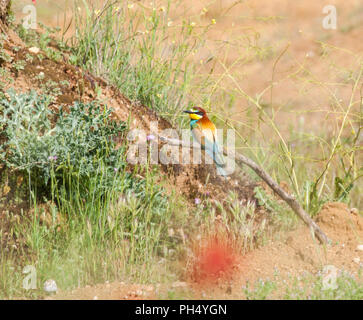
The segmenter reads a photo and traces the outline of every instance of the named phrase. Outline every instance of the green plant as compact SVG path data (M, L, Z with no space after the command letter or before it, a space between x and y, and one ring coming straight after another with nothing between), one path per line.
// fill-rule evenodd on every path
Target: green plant
M273 292L277 289L277 286L275 282L268 280L265 281L261 279L254 284L254 288L252 290L250 287L249 283L248 283L244 286L243 291L247 300L264 300L268 299Z
M32 63L34 59L35 58L31 55L27 53L25 57L26 61Z
M283 299L295 299L321 300L362 300L363 296L363 290L361 269L356 277L350 275L348 272L340 271L336 279L336 287L332 288L323 288L323 278L321 275L315 276L310 275L300 278L294 278L291 283L285 283L284 287L285 291L283 295Z
M78 170L81 176L90 176L96 172L98 164L94 162L101 160L113 168L116 164L117 153L113 148L112 137L125 131L125 124L119 125L109 119L111 111L93 103L88 104L76 103L70 107L67 113L62 106L57 112L49 108L52 98L46 95L38 96L35 91L17 95L12 89L9 93L9 100L3 99L0 103L5 107L0 119L0 125L4 130L2 134L7 141L1 146L1 160L5 162L8 167L18 170L24 170L31 174L37 182L42 181L47 184L51 177L50 172L53 168L61 176L62 172L72 168ZM56 123L52 124L51 118L56 118Z
M64 42L61 41L56 38L56 34L61 30L58 27L54 28L45 25L39 21L38 24L40 28L41 32L37 30L29 29L25 29L22 24L16 25L16 30L21 39L29 46L34 46L38 47L43 50L48 57L53 60L58 61L62 58L62 52L68 51L69 49ZM55 49L50 46L51 44L60 50Z
M168 227L179 219L173 215L179 203L167 196L162 188L155 184L155 171L144 168L145 179L136 178L137 168L130 172L127 168L125 143L116 150L113 138L119 134L122 141L127 128L124 123L118 124L110 118L111 110L94 103L85 104L78 102L67 108L56 109L48 107L53 98L45 95L39 96L34 92L17 94L12 89L8 94L8 99L3 99L0 104L4 107L0 117L0 129L5 142L1 147L1 160L7 168L24 175L30 195L31 214L22 214L20 220L12 224L10 232L17 239L24 239L18 244L20 248L7 252L1 251L0 286L8 297L20 293L36 297L40 292L22 292L19 283L21 268L16 258L20 251L28 251L22 259L25 264L36 265L38 276L38 287L42 288L42 281L51 276L63 287L73 287L80 283L91 283L127 276L144 282L152 274L160 273L155 279L162 276L157 262L160 256L167 256L169 250L177 244L167 236ZM15 274L11 269L17 267Z
M13 65L13 69L14 68L16 73L17 73L21 70L24 70L26 63L24 60L18 60L20 61L16 61Z
M284 230L292 229L293 227L297 225L298 220L297 216L293 213L286 203L281 200L276 199L275 197L269 194L261 187L256 187L254 190L256 199L258 200L260 206L264 206L268 210L270 211L271 219L276 228L281 228Z
M226 236L235 248L240 252L245 253L253 249L263 242L265 233L267 228L267 220L258 221L255 205L253 202L239 199L238 194L230 192L224 202L213 200L211 202L208 198L203 201L203 205L198 207L193 218L203 227L196 230L189 230L189 232L207 232L207 234L217 234L221 233L221 236Z
M193 28L185 21L181 28L173 28L169 15L170 0L165 7L150 9L136 3L138 10L134 12L125 1L106 1L100 10L94 10L92 2L76 1L76 5L83 9L79 12L75 10L76 31L75 36L72 40L72 52L71 59L72 63L86 68L95 74L104 77L114 84L130 99L139 101L149 107L170 115L170 121L176 121L176 111L181 109L188 104L188 94L190 93L192 80L195 76L194 68L188 61L188 57L199 47L203 45L203 41L194 34Z
M0 36L0 66L5 62L11 62L12 58L11 57L4 49L4 41L7 40L7 35L3 33L1 33Z
M43 92L48 95L52 96L54 100L57 96L58 96L62 94L61 90L58 83L52 80L47 80L46 82L41 84L40 86ZM37 79L41 80L44 78L44 74L39 73L36 77Z

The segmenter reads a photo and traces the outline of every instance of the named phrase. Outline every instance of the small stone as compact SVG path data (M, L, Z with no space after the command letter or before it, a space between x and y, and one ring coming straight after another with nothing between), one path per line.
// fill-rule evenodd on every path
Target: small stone
M359 245L358 245L356 249L358 251L363 251L363 244Z
M98 300L98 296L94 296L93 299L94 300Z
M55 281L51 279L50 279L46 281L45 280L44 287L44 291L48 292L49 293L53 293L58 291L57 286Z
M353 262L355 262L357 264L361 263L360 262L360 258L359 257L355 257L354 259L353 257Z
M29 52L36 54L38 54L40 51L40 49L36 47L31 47L30 49L29 47Z
M351 208L350 212L352 213L350 214L358 215L359 213L358 209L356 208Z

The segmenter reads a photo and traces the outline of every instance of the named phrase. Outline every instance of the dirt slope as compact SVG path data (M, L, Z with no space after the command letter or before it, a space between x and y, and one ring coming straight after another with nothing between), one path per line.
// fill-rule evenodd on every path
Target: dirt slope
M254 270L253 274L248 273L248 278L253 279L262 278L271 276L271 270L278 269L282 275L302 276L306 272L315 273L322 269L324 265L333 265L340 269L344 269L353 273L357 274L358 269L363 266L363 251L358 251L357 246L363 243L363 220L362 216L352 213L346 205L342 203L327 203L323 207L316 220L322 229L332 241L332 245L325 247L319 244L317 240L313 239L308 229L303 226L287 234L282 241L271 242L270 244L252 252L246 256L246 264L249 270Z

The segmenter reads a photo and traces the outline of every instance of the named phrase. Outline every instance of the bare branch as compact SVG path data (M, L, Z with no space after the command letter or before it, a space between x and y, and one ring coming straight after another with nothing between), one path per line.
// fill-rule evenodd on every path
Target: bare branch
M251 168L259 177L267 183L269 187L283 199L306 225L311 229L320 242L326 244L330 241L323 231L320 228L310 217L300 205L296 199L285 191L274 181L270 175L257 164L252 160L241 154L235 152L235 158L236 162L240 165L244 164ZM172 139L165 137L159 136L160 140L166 143L171 145L185 147L189 148L197 146L194 144L189 144L177 139ZM223 152L226 156L228 154L224 147Z

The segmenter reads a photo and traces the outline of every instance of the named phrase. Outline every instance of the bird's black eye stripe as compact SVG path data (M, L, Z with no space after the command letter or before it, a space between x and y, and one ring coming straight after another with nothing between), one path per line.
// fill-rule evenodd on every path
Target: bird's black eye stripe
M203 112L199 111L200 112L196 112L197 115L203 116Z

